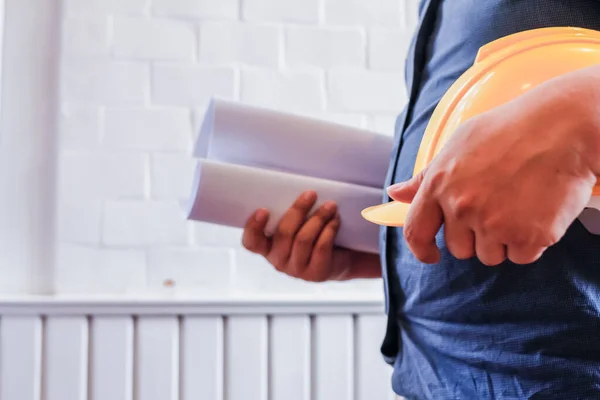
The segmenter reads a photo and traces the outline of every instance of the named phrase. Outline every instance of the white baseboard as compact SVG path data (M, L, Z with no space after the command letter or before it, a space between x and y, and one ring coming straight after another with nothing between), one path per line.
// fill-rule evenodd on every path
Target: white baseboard
M379 298L365 299L334 298L330 299L254 297L241 298L167 299L34 297L0 298L0 389L0 399L7 400L204 400L389 400L395 398L390 388L391 368L383 362L379 350L385 328L383 305Z

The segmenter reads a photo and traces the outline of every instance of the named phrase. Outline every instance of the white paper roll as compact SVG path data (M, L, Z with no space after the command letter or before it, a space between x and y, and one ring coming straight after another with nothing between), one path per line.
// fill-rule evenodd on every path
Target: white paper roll
M253 212L259 208L267 208L271 215L266 232L274 232L281 217L301 193L307 190L315 190L319 198L316 207L331 199L337 203L341 220L341 226L336 239L336 244L344 248L378 254L378 226L361 218L361 210L367 207L380 202L383 194L382 190L346 183L251 167L228 164L209 160L200 160L194 178L193 193L187 206L188 219L242 228Z
M208 108L196 142L194 154L196 158L207 159L241 165L251 166L378 188L383 187L394 139L385 135L342 125L251 106L221 100L213 99Z

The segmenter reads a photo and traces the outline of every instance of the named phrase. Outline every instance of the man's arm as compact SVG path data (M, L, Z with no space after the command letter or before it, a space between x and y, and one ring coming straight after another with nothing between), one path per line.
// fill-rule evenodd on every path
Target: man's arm
M261 255L279 271L293 277L307 281L320 282L331 280L349 280L381 277L379 258L375 255L339 248L334 244L341 222L336 203L327 201L312 214L310 213L317 201L317 194L313 191L307 191L297 198L278 223L276 231L272 236L265 236L265 230L269 217L269 210L259 209L249 218L244 229L242 240L243 246L250 251Z
M600 64L561 76L544 83L512 101L469 120L457 130L441 152L423 172L409 181L390 187L389 192L392 199L412 203L404 228L404 235L411 250L420 261L433 264L439 260L440 254L434 238L443 223L447 248L456 258L465 259L477 256L485 265L498 265L507 258L518 264L529 264L538 259L546 249L559 241L590 200L593 188L600 173Z
M581 128L574 133L573 137L576 148L584 154L586 158L586 163L589 164L596 176L600 176L600 64L595 66L580 70L565 76L561 83L565 86L572 86L570 99L565 98L565 102L570 100L577 109L573 112L578 114L581 119ZM557 85L557 90L561 87Z
M346 281L356 279L366 279L381 278L382 276L381 265L379 256L374 254L349 251L343 251L338 254L334 262L340 265L335 269L343 272L332 280ZM344 264L349 267L345 269Z

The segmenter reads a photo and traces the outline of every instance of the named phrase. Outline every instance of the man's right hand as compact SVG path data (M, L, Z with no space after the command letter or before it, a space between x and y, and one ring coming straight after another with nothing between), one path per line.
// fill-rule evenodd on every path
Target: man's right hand
M354 254L362 254L334 246L334 241L340 226L340 217L337 212L337 206L333 201L326 202L311 215L309 213L317 201L317 194L311 190L302 194L287 211L279 222L276 232L270 238L263 233L269 219L269 212L264 209L259 209L249 218L244 229L242 242L244 247L254 253L264 256L277 270L293 277L312 282L321 282L329 280L339 280L346 279L353 261Z

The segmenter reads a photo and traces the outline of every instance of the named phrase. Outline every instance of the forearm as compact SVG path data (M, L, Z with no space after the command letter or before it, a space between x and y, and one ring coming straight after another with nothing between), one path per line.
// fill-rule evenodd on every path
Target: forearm
M560 93L564 108L573 110L568 114L576 123L574 132L570 132L571 142L579 153L583 155L586 162L595 175L600 175L600 64L573 72L564 75L556 81L556 91Z
M583 83L588 89L590 93L589 96L590 105L589 112L589 126L590 144L588 145L590 161L594 172L598 177L600 174L600 64L599 64L584 71L582 80L587 77L587 83Z
M380 259L378 255L360 252L348 251L343 256L343 261L339 260L347 265L339 269L343 271L335 280L346 281L357 279L373 279L382 277Z

